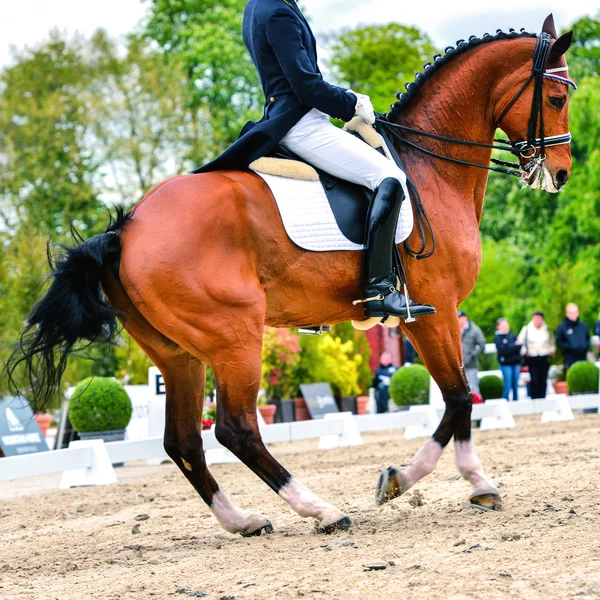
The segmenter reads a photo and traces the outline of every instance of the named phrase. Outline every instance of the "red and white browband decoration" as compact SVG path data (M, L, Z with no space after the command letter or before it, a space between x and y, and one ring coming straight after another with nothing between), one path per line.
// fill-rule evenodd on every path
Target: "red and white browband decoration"
M568 70L568 66L563 66L565 67L561 67L550 69L546 69L544 72L544 77L558 81L567 85L571 85L575 91L577 90L577 86L574 81L567 77L563 77L554 73L567 72Z

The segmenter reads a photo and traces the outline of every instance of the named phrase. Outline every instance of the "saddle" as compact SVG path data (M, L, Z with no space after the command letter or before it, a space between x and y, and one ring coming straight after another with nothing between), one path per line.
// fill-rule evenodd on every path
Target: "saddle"
M368 208L372 200L374 192L363 186L343 180L310 165L297 156L280 145L267 156L257 159L248 166L255 172L307 181L320 181L338 226L344 236L354 243L363 245L365 237L365 225ZM370 145L382 154L391 159L388 148L381 135L358 116L345 125L344 129Z

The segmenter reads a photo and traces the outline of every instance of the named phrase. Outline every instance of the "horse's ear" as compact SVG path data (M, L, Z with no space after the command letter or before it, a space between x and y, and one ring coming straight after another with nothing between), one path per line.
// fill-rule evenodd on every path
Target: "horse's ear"
M548 63L553 63L557 61L560 57L566 53L572 42L573 34L573 30L572 30L564 34L553 43L550 49L548 57Z
M542 33L546 33L550 34L553 39L557 39L558 35L556 30L552 12L545 20L542 29Z

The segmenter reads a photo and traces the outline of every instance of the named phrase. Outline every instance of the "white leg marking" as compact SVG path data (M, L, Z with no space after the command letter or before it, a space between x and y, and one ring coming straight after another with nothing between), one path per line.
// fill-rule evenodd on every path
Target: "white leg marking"
M322 528L335 522L347 516L332 505L325 502L293 477L279 492L280 497L286 501L296 513L303 517L312 517L320 519Z
M457 467L461 475L470 482L474 489L472 495L477 495L483 493L498 493L496 488L490 479L485 476L483 469L474 449L474 445L472 441L455 441L455 454Z
M441 455L443 450L439 443L432 439L429 439L412 459L408 468L402 472L402 474L406 488L402 490L403 492L410 488L418 481L433 471Z
M240 509L233 504L222 490L219 490L213 497L212 503L210 507L214 515L225 530L231 533L243 533L255 531L269 523L268 519L261 515Z

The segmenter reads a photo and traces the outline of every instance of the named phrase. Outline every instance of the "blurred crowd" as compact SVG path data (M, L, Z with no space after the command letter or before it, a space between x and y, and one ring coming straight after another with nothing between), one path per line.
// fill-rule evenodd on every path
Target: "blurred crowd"
M592 338L587 324L579 319L579 308L575 303L569 303L566 307L565 318L558 326L553 335L544 319L544 312L538 311L533 313L530 321L516 334L511 331L508 319L502 317L497 320L494 342L504 385L503 397L508 400L517 400L519 379L523 371L528 372L527 395L534 400L546 397L548 377L551 360L558 347L563 353L565 374L574 363L593 358L591 347ZM462 332L463 353L465 370L472 390L479 392L478 372L480 355L485 351L485 339L480 328L468 318L467 314L459 310L459 320ZM600 335L600 313L595 328L596 344L595 353L600 350L598 339Z

